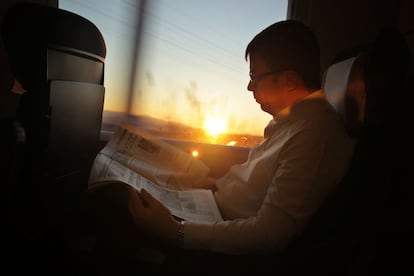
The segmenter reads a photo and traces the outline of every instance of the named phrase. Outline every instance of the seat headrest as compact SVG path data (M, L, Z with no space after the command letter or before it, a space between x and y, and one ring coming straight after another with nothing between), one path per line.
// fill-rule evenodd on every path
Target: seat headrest
M16 55L21 54L24 49L42 48L53 45L76 49L93 54L99 57L105 58L106 54L106 46L102 35L97 27L91 22L83 17L68 11L44 5L24 2L25 3L18 3L9 8L4 16L2 23L2 33L7 50L9 55Z
M78 15L67 11L52 7L33 3L24 2L16 4L9 8L3 18L1 28L3 39L7 54L10 68L14 76L22 85L24 89L31 90L35 87L39 87L45 84L45 74L47 58L47 49L51 48L63 50L72 54L79 55L103 62L106 55L106 46L102 35L98 29L93 23Z
M323 81L323 87L327 99L344 120L348 133L352 136L357 136L364 123L365 117L365 104L366 100L364 74L363 63L363 56L358 55L333 64L326 70Z
M325 72L323 86L327 99L342 117L345 122L347 130L351 136L359 136L363 126L380 128L385 126L394 125L401 120L401 115L404 111L408 96L405 84L409 68L409 50L404 37L398 30L392 27L382 29L377 35L373 42L358 50L354 56L332 64Z

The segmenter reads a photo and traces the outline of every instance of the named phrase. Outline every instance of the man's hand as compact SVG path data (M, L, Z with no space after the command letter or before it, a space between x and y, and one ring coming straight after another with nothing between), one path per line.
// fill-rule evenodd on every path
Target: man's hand
M205 178L199 182L194 184L193 187L194 188L210 189L210 190L214 191L218 188L215 185L217 179L211 177L207 177Z
M169 246L178 246L179 244L178 232L180 227L180 223L174 219L171 213L167 208L144 189L139 192L132 188L129 188L129 198L128 207L137 227L153 235L155 239Z

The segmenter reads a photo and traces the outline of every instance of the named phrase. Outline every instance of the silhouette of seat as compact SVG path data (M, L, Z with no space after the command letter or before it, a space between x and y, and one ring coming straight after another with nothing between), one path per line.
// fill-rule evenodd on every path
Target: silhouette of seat
M285 272L290 276L312 271L318 275L371 275L379 263L372 261L377 257L376 246L382 243L378 239L383 224L384 215L390 206L390 199L388 193L396 185L395 166L401 159L401 150L409 144L403 142L402 135L396 130L404 124L403 107L407 92L406 83L408 68L408 48L401 33L393 28L384 28L377 36L374 42L365 46L351 56L338 60L328 68L324 75L323 86L328 100L343 118L348 132L355 140L355 152L348 171L336 191L329 195L320 209L314 216L301 237L293 241L281 259L286 265Z
M25 135L9 135L13 137L23 137L25 140L11 141L10 147L15 153L6 162L15 164L12 169L17 177L7 179L4 185L8 189L9 203L9 221L14 237L9 237L12 249L18 241L26 250L33 249L39 263L44 259L59 256L52 249L61 250L62 240L66 216L66 207L71 208L75 205L79 192L85 187L89 169L99 147L103 105L105 92L104 81L104 65L106 54L106 46L102 35L94 24L81 16L56 8L35 3L21 2L10 7L2 19L1 32L7 54L8 62L13 75L27 92L21 97L16 122L21 125ZM42 249L48 249L45 257Z
M2 33L8 56L10 67L15 77L28 92L23 95L20 105L19 114L19 119L25 128L28 141L30 145L34 166L45 157L51 167L50 172L58 176L74 171L82 160L89 161L93 155L90 149L95 147L99 141L104 97L104 64L106 53L104 39L95 25L79 15L53 7L30 3L20 3L11 7L4 16L2 27Z

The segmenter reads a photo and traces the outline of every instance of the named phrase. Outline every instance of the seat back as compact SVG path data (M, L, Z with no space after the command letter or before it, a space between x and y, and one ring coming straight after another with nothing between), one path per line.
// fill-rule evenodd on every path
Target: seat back
M80 16L70 12L56 8L32 3L19 3L9 8L4 17L2 27L2 33L8 56L10 67L15 77L27 91L23 96L20 104L19 117L26 131L32 162L34 168L44 160L49 168L49 173L57 177L70 173L82 167L87 167L93 159L100 136L105 87L104 86L104 64L106 53L105 43L102 35L93 23Z
M12 175L3 185L9 190L8 195L9 224L15 236L15 240L26 246L34 240L39 241L37 253L43 249L52 250L41 246L47 245L61 247L62 240L55 240L55 237L61 237L68 226L65 218L77 204L81 193L87 186L87 179L92 162L98 151L105 89L104 84L104 68L106 49L102 35L93 23L76 14L53 7L27 2L21 2L8 9L2 19L1 31L7 55L9 66L15 78L27 92L21 98L16 120L22 128L15 127L16 131L24 130L24 135L11 135L15 137L24 137L24 141L16 141L9 146L13 152L8 162L15 164ZM52 252L51 257L58 253Z
M353 137L357 137L363 126L365 118L365 104L366 98L365 91L364 68L363 69L364 58L363 54L359 54L359 55L351 57L333 64L328 68L324 75L323 86L327 99L343 119L346 125L347 132Z
M349 275L353 273L370 274L374 268L371 260L374 256L376 238L385 212L388 207L387 193L394 184L393 173L394 162L399 159L396 142L400 139L394 131L398 125L399 109L403 103L404 86L408 70L408 48L401 34L393 28L386 28L378 34L375 41L356 53L332 64L324 74L323 85L327 99L343 119L348 132L355 140L355 151L347 173L336 190L330 194L305 229L302 235L292 242L284 256L287 275L297 275L312 272L318 275ZM390 97L388 101L386 95Z

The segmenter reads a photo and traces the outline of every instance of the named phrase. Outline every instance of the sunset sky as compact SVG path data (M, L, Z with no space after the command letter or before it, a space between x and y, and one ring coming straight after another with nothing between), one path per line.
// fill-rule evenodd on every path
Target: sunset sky
M261 135L265 126L272 117L262 111L247 88L249 67L244 58L245 47L255 35L270 24L286 18L287 0L211 0L207 1L191 0L149 0L144 13L144 27L139 48L138 63L132 95L131 113L150 116L180 122L196 127L204 127L214 124L230 133L244 133ZM60 8L76 12L92 21L100 30L104 36L107 48L107 56L105 64L105 83L106 90L105 109L115 111L128 111L128 95L130 90L133 54L138 10L139 5L137 1L129 0L93 0L89 1L75 0L59 0Z

